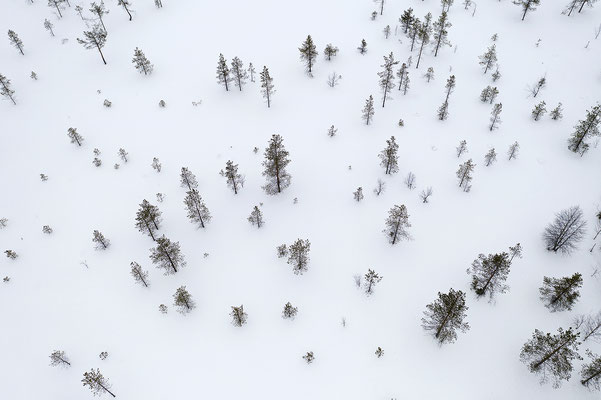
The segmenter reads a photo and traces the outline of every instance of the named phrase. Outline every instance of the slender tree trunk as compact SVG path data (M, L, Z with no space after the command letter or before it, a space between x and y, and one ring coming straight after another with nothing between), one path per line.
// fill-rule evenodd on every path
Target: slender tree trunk
M164 253L167 257L171 265L175 272L177 272L177 269L168 252L165 251Z
M580 7L578 12L580 13L583 9L584 5L587 3L587 0L582 0L581 5L581 7Z
M99 385L100 386L107 392L114 397L116 397L112 392L103 385L100 383L98 383Z
M98 49L102 59L105 65L108 63L106 61L101 50L100 46L97 45L97 47Z
M537 362L538 363L533 364L533 369L537 370L536 369L541 365L547 361L556 353L567 344L571 341L569 340L565 342L558 347L549 354L542 358L541 361Z
M125 4L123 5L129 16L129 21L133 20L132 19L132 16L126 5Z
M56 0L54 2L54 4L59 14L59 17L62 18L62 14L59 7L57 2L56 1Z
M601 369L600 369L592 375L586 379L581 381L582 384L585 385L592 379L601 374Z
M435 337L438 338L442 330L446 324L451 313L452 312L447 312L447 313L443 321L437 330ZM452 310L454 307L457 301L457 299L456 297L452 304L450 309Z

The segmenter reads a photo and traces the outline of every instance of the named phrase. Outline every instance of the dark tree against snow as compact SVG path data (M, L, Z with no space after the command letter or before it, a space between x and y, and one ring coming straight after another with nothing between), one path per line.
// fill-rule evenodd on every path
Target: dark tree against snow
M497 154L494 148L491 148L487 153L484 158L486 167L487 166L491 166L497 159Z
M92 241L96 244L95 248L97 249L95 250L103 250L107 249L110 245L110 240L105 237L102 233L97 230L93 230L93 237Z
M366 125L369 125L375 113L374 102L373 96L371 94L368 99L367 99L364 107L362 111L362 119L366 121Z
M434 79L434 71L433 67L429 67L424 75L428 83L432 80Z
M405 10L399 19L399 21L403 30L403 33L408 34L410 28L413 24L415 17L413 13L413 9L411 8L407 8L409 9Z
M248 221L253 225L258 227L256 228L259 228L264 225L263 213L261 211L258 206L253 206L253 210L248 218Z
M8 78L1 74L0 75L0 95L4 96L12 101L15 106L16 102L14 96L15 91L11 89L11 82Z
M491 112L490 123L489 130L492 131L498 128L499 125L502 121L500 117L500 115L502 111L502 103L495 103Z
M537 97L541 90L546 87L546 77L540 77L535 84L529 87L530 94L534 97Z
M102 374L99 369L91 369L90 372L85 372L81 381L83 384L83 386L87 386L92 392L94 396L98 395L99 396L105 393L109 393L112 397L116 397L110 390L111 386L107 379Z
M224 85L226 91L229 91L229 84L232 79L229 67L228 68L227 62L224 56L220 52L219 56L217 68L217 79L218 83Z
M298 308L293 306L290 302L287 302L284 307L282 314L282 318L285 319L289 319L293 320L297 314L298 310Z
M156 170L157 173L160 173L162 168L162 165L157 157L153 157L153 161L151 165L154 170Z
M386 141L387 145L385 149L380 152L379 157L381 161L380 164L385 170L385 174L392 174L398 172L398 149L399 147L396 141L394 136L390 136L392 137Z
M393 245L402 240L409 240L411 237L407 230L411 225L409 221L409 216L405 205L395 205L389 210L389 214L385 222L386 227L383 232L385 233L388 238L390 243Z
M71 140L71 143L75 143L79 146L81 146L84 140L82 136L78 133L76 128L74 128L70 127L69 129L68 127L68 136Z
M404 180L405 185L411 190L413 190L416 186L416 177L414 173L410 171Z
M155 206L151 204L146 200L144 199L140 205L140 207L137 211L135 221L136 221L135 226L140 232L147 234L154 240L156 240L155 237L156 231L160 229L161 217L161 211Z
M242 91L242 87L246 82L248 75L244 67L243 63L238 57L234 57L231 63L231 69L230 69L232 77L234 84L238 87L240 91Z
M537 6L540 4L540 0L513 0L513 3L521 7L523 12L522 17L522 22L525 18L526 14L530 11L535 11Z
M448 111L450 94L452 94L455 88L456 84L456 80L455 75L451 75L447 80L445 87L446 91L445 95L445 99L440 107L439 106L437 117L438 115L439 120L446 120L448 116Z
M366 54L368 50L367 49L367 43L365 39L362 39L360 44L358 48L357 46L357 50L361 55L365 55Z
M380 79L379 84L383 94L383 98L382 107L386 106L385 105L386 99L391 98L390 93L393 89L395 85L394 80L394 69L397 64L399 64L399 61L395 61L393 53L391 52L388 57L384 55L384 62L381 66L383 69L378 75Z
M253 82L255 82L255 77L256 71L252 63L252 61L249 65L247 70L250 77L250 81Z
M182 167L181 169L180 178L180 186L187 189L187 191L193 190L198 188L198 185L197 180L194 174L186 167Z
M568 254L576 250L578 242L580 242L584 236L586 231L586 222L583 217L583 212L579 206L574 206L563 210L556 214L555 219L552 223L547 226L543 234L543 238L548 250L556 252L559 251L564 254Z
M490 85L483 89L480 96L480 100L483 102L489 102L489 104L493 104L494 101L499 93L499 91L497 87L492 87Z
M136 47L134 51L134 56L132 62L139 73L143 73L146 75L151 74L153 70L153 66L142 51Z
M156 239L157 247L151 249L150 259L157 267L163 269L165 275L175 274L178 270L186 265L183 254L181 252L179 242L172 242L164 236Z
M192 298L191 294L187 291L186 286L182 286L178 288L173 296L174 300L174 304L177 308L180 313L184 315L188 313L193 310L196 306L194 301Z
M509 274L511 262L509 254L503 251L502 253L490 254L486 256L481 253L466 272L472 276L471 288L479 297L487 295L491 301L496 294L505 293L510 287L505 283Z
M82 20L84 20L83 13L83 7L80 5L76 5L74 9L75 9L76 13L79 15Z
M590 363L583 365L581 372L581 384L591 390L595 390L597 391L601 390L601 357L593 353L589 349L586 352L591 359Z
M407 35L411 41L411 45L410 50L412 52L417 41L420 28L421 28L422 24L419 18L414 18L411 25L408 30Z
M244 310L243 305L238 306L240 307L232 306L231 307L232 311L231 311L230 315L232 318L232 323L234 326L241 327L247 322L247 314Z
M125 149L121 148L118 151L118 155L123 162L126 163L129 161L128 158L128 154Z
M472 161L472 159L468 159L465 163L461 164L456 174L458 178L459 183L459 187L463 189L464 192L469 192L471 189L471 185L472 175L475 165Z
M288 246L288 259L287 263L292 266L294 274L302 274L307 271L310 259L309 255L310 249L310 241L308 240L297 239L292 245Z
M391 30L390 25L386 25L386 26L383 30L384 35L386 39L388 39L391 33Z
M260 75L261 89L262 96L266 99L268 107L270 109L271 99L273 95L276 91L275 91L273 83L273 79L270 74L268 69L265 65Z
M460 141L459 145L456 149L456 153L458 158L462 156L461 155L468 152L466 140L461 140L463 141Z
M53 31L53 29L54 25L47 19L45 19L44 22L44 28L54 37L55 35Z
M117 4L120 6L122 6L127 13L129 17L129 21L133 20L132 19L132 16L129 7L131 7L131 2L130 4L129 0L118 0Z
M71 364L68 357L66 355L64 351L58 350L56 350L51 353L50 358L50 365L53 366L70 366Z
M457 331L464 332L470 329L468 322L464 322L468 308L465 304L465 294L460 290L456 291L451 288L448 293L438 293L438 298L433 302L427 305L422 320L422 327L433 335L439 344L452 343L457 339Z
M11 30L8 30L8 35L9 41L23 56L24 54L23 50L24 46L21 40L15 32Z
M383 11L384 5L386 2L386 0L373 0L374 2L375 3L379 5L380 9L380 15L383 15Z
M289 153L285 148L283 143L283 139L279 134L274 134L271 139L264 153L265 159L262 164L264 168L262 175L267 178L267 182L263 187L267 194L273 195L279 193L290 185L291 176L287 173L286 168L290 161L288 157Z
M560 278L550 278L545 276L543 279L543 286L539 289L540 295L540 299L551 312L570 310L580 296L579 288L581 288L583 281L581 273L576 273L571 276Z
M365 274L363 282L363 286L365 293L369 296L373 293L376 285L381 281L383 277L374 271L375 270L368 269L368 272Z
M536 105L535 106L531 113L531 115L534 120L534 121L538 121L546 112L546 102L542 101Z
M130 273L134 279L136 283L140 283L141 284L145 286L143 287L149 287L149 285L148 272L143 270L141 266L136 262L135 261L130 264L131 268Z
M563 115L562 113L563 111L561 102L559 102L556 108L553 109L550 113L551 119L555 120L559 120L562 119Z
M96 16L99 20L102 26L106 33L106 28L103 21L103 16L109 13L109 10L106 9L103 1L101 0L99 4L95 2L91 3L89 11Z
M519 153L519 144L516 140L512 145L511 144L508 150L508 160L516 159Z
M424 47L430 43L432 32L432 27L431 23L432 17L431 13L429 13L425 16L424 21L418 29L417 37L420 42L420 47L418 55L418 59L416 64L416 68L418 70L421 59Z
M353 197L355 201L359 202L364 199L363 191L362 187L358 187L356 191L354 192L353 193Z
M539 375L541 385L551 380L553 387L557 388L561 386L562 380L569 380L573 369L572 363L574 359L578 360L582 359L578 353L578 334L573 332L571 328L566 331L559 327L557 335L546 334L535 328L532 338L523 345L520 355L520 360L527 365L530 372Z
M420 198L424 204L429 202L429 199L432 194L433 194L433 190L432 187L428 187L425 189L421 191L419 196Z
M486 74L488 70L492 68L495 64L497 62L496 45L497 44L493 44L493 45L489 47L485 53L478 58L480 59L479 63L484 69L484 74Z
M102 49L106 43L107 33L105 30L98 25L94 25L91 31L83 31L84 39L77 38L78 43L82 44L86 49L96 49L98 50L105 65L107 64L103 54Z
M586 112L586 116L584 120L580 120L578 124L575 127L575 131L568 141L568 149L573 152L582 155L589 149L589 145L586 140L596 136L600 136L599 126L601 122L601 105L597 104L591 110Z
M162 0L154 0L155 5L157 8L161 8L163 7L162 3Z
M324 50L324 55L326 60L331 61L331 58L336 56L339 50L338 47L334 46L331 44L327 44Z
M65 9L63 3L66 1L62 0L48 0L48 6L57 10L60 19L62 16L61 10Z
M311 36L312 35L308 35L306 39L299 48L300 55L300 59L302 60L305 65L306 71L310 77L312 76L312 72L316 58L318 54L316 47Z
M454 0L441 0L442 11L444 12L448 12L453 4L454 2Z
M227 185L233 190L236 195L239 189L244 186L244 177L238 171L238 164L234 164L230 159L226 163L225 169L220 171L220 174L226 178Z
M199 225L199 227L204 228L207 223L209 223L212 217L211 217L210 213L198 191L195 189L193 189L188 191L184 199L184 203L188 212L187 215L191 222Z

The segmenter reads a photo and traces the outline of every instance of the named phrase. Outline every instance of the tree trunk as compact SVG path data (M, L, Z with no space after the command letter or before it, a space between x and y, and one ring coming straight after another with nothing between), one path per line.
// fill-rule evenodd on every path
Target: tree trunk
M123 5L129 16L129 21L133 20L132 19L132 16L126 5L125 4Z
M442 330L446 324L451 313L452 312L448 311L443 321L437 330L435 337L438 338ZM451 306L451 310L453 309L457 301L457 297L456 297Z
M105 65L108 63L106 61L101 50L100 46L97 45L97 47L98 49L102 59Z
M585 385L592 379L601 374L601 369L600 369L592 375L586 379L581 381L582 384Z
M558 351L571 341L572 340L568 340L554 350L549 354L544 357L540 361L536 363L532 366L535 371L541 365L547 361Z

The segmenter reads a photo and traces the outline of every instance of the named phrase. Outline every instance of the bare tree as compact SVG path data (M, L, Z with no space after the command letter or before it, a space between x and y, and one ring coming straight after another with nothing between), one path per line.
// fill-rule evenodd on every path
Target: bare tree
M544 232L543 237L548 250L556 252L559 251L565 254L569 254L577 248L577 243L583 238L586 231L586 222L583 217L583 212L579 206L574 206L563 210L556 214L554 222L547 226Z

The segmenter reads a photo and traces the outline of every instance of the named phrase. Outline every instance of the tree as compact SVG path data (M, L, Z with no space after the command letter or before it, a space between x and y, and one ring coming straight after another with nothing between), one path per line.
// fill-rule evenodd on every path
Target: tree
M220 52L219 56L217 70L217 80L219 84L223 84L225 86L225 90L229 92L229 83L232 79L230 75L230 71L227 65L227 62L222 54Z
M575 153L578 153L582 156L589 148L589 144L585 141L592 137L600 135L599 126L601 122L601 105L597 104L591 110L586 112L586 119L578 121L580 122L575 127L575 131L572 136L568 141L568 149Z
M381 161L380 165L385 168L385 174L390 174L398 172L398 149L399 147L396 141L394 136L390 136L392 137L386 141L387 147L380 152L379 157Z
M367 51L367 43L365 39L362 39L359 47L357 47L358 52L362 55L365 55Z
M163 7L162 3L162 0L154 0L155 5L157 8L161 8Z
M156 240L157 244L156 248L149 249L151 250L150 258L153 264L156 264L157 268L161 268L164 269L164 275L168 275L177 273L179 268L185 267L186 263L182 254L181 253L179 242L172 242L164 235Z
M157 206L150 204L145 198L140 205L140 207L136 214L135 222L135 226L141 233L147 233L154 241L156 231L159 230L161 221L161 213Z
M418 37L419 31L422 25L421 20L420 22L419 18L414 18L408 32L407 33L408 36L411 40L411 44L410 51L412 52L414 48L416 41Z
M487 256L480 254L477 259L473 262L471 268L466 271L472 275L471 289L480 297L488 294L491 301L497 293L503 294L510 288L505 283L509 274L511 262L508 253L502 252L503 253L491 254Z
M124 150L126 149L120 148L118 152L119 157L126 163L128 162L128 153Z
M273 83L273 79L270 75L268 68L264 66L263 70L260 74L261 87L261 91L263 95L263 97L267 100L268 108L270 108L271 99L273 95L276 91L275 91Z
M81 146L84 140L84 138L78 133L76 128L74 128L70 127L69 129L68 127L68 136L71 140L71 143L77 143L78 146Z
M450 94L453 92L456 85L456 80L455 75L451 75L447 80L445 87L446 91L445 99L438 111L438 116L439 120L445 120L448 116L448 110Z
M143 270L142 267L136 262L134 261L130 263L131 268L130 273L133 277L136 283L139 283L144 285L144 287L149 287L148 272Z
M408 34L410 28L413 24L413 22L415 18L413 14L413 10L412 8L408 8L408 9L404 11L402 15L399 19L399 21L403 30L405 34Z
M408 78L408 71L407 64L402 62L401 66L397 72L396 75L399 79L399 83L398 90L400 91L403 85L405 78Z
M492 105L499 92L497 88L498 87L493 87L489 85L481 91L480 100L483 102L488 102Z
M109 13L109 10L106 9L103 1L101 0L100 4L93 2L91 3L89 11L93 14L97 16L105 32L107 31L103 21L103 16Z
M545 105L547 104L543 101L542 101L536 105L535 106L531 113L532 117L534 121L538 121L546 112L547 111Z
M232 310L230 314L232 317L232 324L235 326L240 327L246 323L247 321L247 314L248 313L244 312L243 305L241 305L238 307L232 306L231 308Z
M301 274L307 271L308 267L309 259L310 243L308 239L307 240L297 239L293 244L288 247L289 254L287 263L293 266L293 271L296 275Z
M264 224L263 215L261 211L258 206L254 206L253 210L248 218L248 220L252 225L256 225L258 229L259 228Z
M315 44L313 42L311 35L308 35L305 41L304 41L299 49L300 53L300 58L305 64L306 70L309 76L312 76L312 71L316 58L318 54Z
M519 144L516 140L512 145L511 144L508 150L508 160L514 159L518 157L517 156L519 152Z
M358 202L359 202L364 198L363 191L362 187L358 187L356 191L354 192L353 193L353 198Z
M386 39L388 39L391 33L391 30L390 25L386 25L386 26L383 30L383 32L385 36Z
M493 107L491 113L489 130L492 131L498 128L498 126L502 121L500 118L500 114L502 111L502 103L496 103Z
M497 156L496 152L494 148L491 148L484 158L485 158L485 165L488 166L492 165L497 160Z
M426 74L424 74L424 76L427 80L428 84L433 78L434 80L434 71L433 67L429 67L427 70Z
M4 75L0 74L0 95L1 95L8 98L12 101L15 106L16 104L16 100L15 102L14 95L15 91L11 89L11 81L7 78Z
M551 111L550 115L553 120L558 120L562 118L563 116L562 111L563 111L561 102L559 102L556 108L555 108Z
M21 54L24 55L23 48L24 48L23 44L21 40L15 32L11 30L8 30L8 37L11 44L17 49L18 49Z
M239 189L244 186L244 177L238 171L238 164L234 164L231 160L227 160L225 170L221 170L220 174L226 178L227 185L233 190L236 195Z
M483 66L484 68L484 74L486 74L489 69L497 62L496 48L496 44L493 44L493 45L489 47L485 53L481 56L479 57L480 61L479 64Z
M422 327L427 331L431 332L440 344L453 343L457 338L457 330L464 332L470 329L468 322L464 322L466 311L470 308L465 305L465 294L460 290L456 291L451 288L448 293L444 293L438 292L438 298L433 302L426 306L425 316L422 320Z
M369 124L373 117L375 113L374 102L373 97L371 94L368 99L367 99L364 107L362 111L362 119L366 121L366 125L370 125Z
M248 75L244 68L243 63L238 57L234 57L231 64L231 71L235 85L238 86L240 91L242 91L242 87L246 82Z
M442 11L444 12L448 12L450 9L450 8L454 2L454 0L441 0Z
M326 60L330 61L332 56L333 57L336 56L339 50L338 47L336 47L331 44L327 44L324 50L324 55L326 59Z
M180 186L188 189L188 191L195 189L197 189L198 185L197 180L194 174L186 167L182 167L181 169L180 178Z
M430 37L432 33L432 29L431 22L432 16L430 12L425 16L424 23L419 27L417 35L420 42L420 48L418 58L416 65L416 69L418 69L420 62L424 46L430 42Z
M66 355L64 351L56 350L51 353L50 358L51 362L50 363L51 366L70 366L71 364L68 357Z
M580 7L578 11L580 13L583 9L585 5L588 5L591 9L594 5L594 3L595 3L599 0L578 0L579 4L580 2ZM569 14L568 15L569 17Z
M91 31L83 31L84 39L77 38L78 43L82 44L86 49L92 49L96 48L98 50L105 65L107 64L101 49L105 46L107 36L107 32L98 25L94 25Z
M523 345L520 355L520 360L527 365L530 372L540 375L540 383L543 384L550 380L552 381L553 387L558 388L561 384L563 380L569 380L573 367L571 362L575 359L582 359L577 352L579 344L578 340L578 334L573 332L571 328L566 331L559 327L557 335L545 334L537 329L534 332L532 338Z
M267 194L273 195L279 193L290 185L291 176L287 173L286 168L290 161L288 157L289 153L285 148L283 143L283 139L279 134L274 134L271 139L264 153L265 159L262 164L264 168L262 175L267 178L267 182L263 187Z
M388 236L389 242L393 245L399 241L404 239L408 241L411 237L406 228L412 227L409 221L409 216L405 205L394 205L389 211L389 215L385 222L386 227L383 232Z
M387 0L373 0L375 4L376 3L379 4L380 8L380 15L383 15L383 11L384 5L386 1Z
M434 40L436 43L434 50L434 57L438 56L438 49L440 49L440 46L451 46L451 43L448 38L449 33L448 29L453 25L449 21L448 13L444 10L438 19L438 21L434 22Z
M416 184L415 182L416 178L414 173L410 171L407 175L404 181L405 185L411 190L412 190L415 188Z
M256 71L252 63L253 62L249 63L248 72L250 74L250 78L251 82L255 82L255 80L254 76L256 72Z
M82 20L84 20L83 13L83 7L80 5L76 5L75 8L75 10Z
M187 215L191 222L199 224L200 228L205 228L205 224L209 222L212 218L208 209L202 198L199 193L196 189L191 189L193 190L188 191L184 200L184 203L187 209L188 213Z
M531 11L535 11L537 6L540 4L540 0L513 0L513 3L522 7L523 13L522 17L522 21L524 20L527 13L527 12Z
M581 372L581 384L588 388L592 390L601 390L601 357L593 353L589 350L586 351L587 355L591 358L591 362L583 365Z
M468 159L465 163L461 164L456 174L458 178L459 182L459 187L461 187L464 192L469 192L471 188L472 173L474 169L475 165L472 161L472 159Z
M364 286L365 293L369 296L374 292L375 285L381 281L383 277L378 274L374 270L368 269L368 271L366 274L365 273L363 286Z
M118 0L118 5L123 7L124 9L127 13L129 17L129 21L133 20L132 19L132 16L128 7L131 6L129 0Z
M178 308L178 312L185 315L195 308L195 303L190 293L186 290L186 286L182 286L178 288L173 296L174 300L174 305Z
M543 279L543 285L539 290L541 295L540 298L548 309L552 312L568 310L571 310L574 304L580 296L579 289L582 285L583 281L581 273L576 273L569 277L557 278L550 278L545 276Z
M466 140L462 140L459 145L456 149L456 153L458 158L464 153L466 153L468 152Z
M428 203L429 201L429 197L433 194L433 190L432 187L427 187L426 189L422 190L422 191L419 196L422 201L422 203Z
M559 251L565 254L569 254L577 248L577 243L583 238L586 231L586 222L583 218L583 212L579 206L574 206L563 210L556 214L554 222L548 225L543 234L543 238L547 247L547 250L555 252Z
M48 0L48 6L50 7L54 7L57 11L59 15L59 18L63 18L62 17L61 9L64 9L64 7L62 3L64 3L64 0Z
M384 63L380 66L384 69L377 74L380 78L379 85L382 90L383 94L383 100L382 107L384 107L387 98L391 98L389 94L395 86L394 81L394 69L395 65L399 64L399 61L395 61L392 51L388 57L384 55Z
M84 386L88 386L89 388L95 396L98 395L98 396L106 392L107 393L114 397L116 397L110 390L111 386L107 379L103 376L99 369L91 369L90 372L84 372L82 382Z
M151 74L153 70L153 66L142 51L136 47L134 51L134 56L132 62L137 70L141 73L143 72L146 75Z
M107 249L110 245L110 240L106 238L105 237L102 233L97 230L93 230L93 237L92 241L96 244L95 248L97 249L95 250L103 250Z
M44 22L44 28L48 31L50 32L51 36L53 36L54 38L55 35L53 31L53 28L54 26L49 20L45 19Z
M542 89L546 87L546 77L541 77L536 83L529 88L530 93L533 97L537 97L537 96Z
M294 319L298 311L298 308L293 306L290 302L287 302L284 307L282 314L282 318L285 319Z

